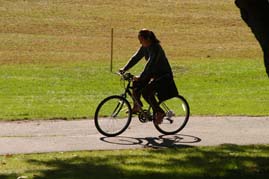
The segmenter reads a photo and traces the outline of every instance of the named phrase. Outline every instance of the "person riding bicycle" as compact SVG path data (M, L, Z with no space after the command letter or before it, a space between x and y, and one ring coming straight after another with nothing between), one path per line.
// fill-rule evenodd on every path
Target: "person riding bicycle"
M155 97L156 93L159 101L163 101L170 98L178 95L178 91L174 82L173 75L170 65L163 49L160 44L160 42L152 31L145 29L141 29L138 34L138 39L140 42L141 46L135 54L130 58L128 62L124 67L120 69L120 73L124 73L135 65L136 65L144 56L147 62L142 72L139 76L135 76L133 80L133 95L135 99L134 104L132 111L134 113L138 113L141 105L141 108L143 105L140 99L142 94L143 98L152 106L153 112L155 115L153 118L154 123L158 124L162 123L162 121L165 115L164 111L160 107Z

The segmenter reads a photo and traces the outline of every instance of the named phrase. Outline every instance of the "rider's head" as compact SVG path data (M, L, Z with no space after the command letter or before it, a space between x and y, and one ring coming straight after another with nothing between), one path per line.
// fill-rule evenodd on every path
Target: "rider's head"
M138 34L138 38L142 46L147 47L151 45L151 44L160 43L160 41L156 38L155 34L151 31L146 29L141 29L143 30L140 30Z

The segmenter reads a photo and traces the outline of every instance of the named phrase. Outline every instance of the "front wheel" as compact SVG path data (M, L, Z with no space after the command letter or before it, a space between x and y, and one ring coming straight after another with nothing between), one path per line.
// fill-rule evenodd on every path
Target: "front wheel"
M164 118L162 123L160 124L159 125L154 123L154 125L158 131L166 135L175 134L182 130L185 126L187 123L189 119L190 111L189 106L185 98L184 97L179 95L180 96L177 96L167 100L160 103L160 106L164 111L166 115Z
M131 121L132 115L130 103L123 97L121 96L112 96L105 98L98 106L96 110L94 119L95 125L98 131L102 134L106 136L111 137L116 136L124 132L128 127Z

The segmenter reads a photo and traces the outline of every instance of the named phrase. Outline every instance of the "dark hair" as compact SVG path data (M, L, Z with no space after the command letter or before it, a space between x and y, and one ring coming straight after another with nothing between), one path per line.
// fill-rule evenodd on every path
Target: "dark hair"
M151 31L146 29L142 29L141 31L140 29L138 36L139 36L146 40L150 40L152 44L153 42L154 44L156 43L160 43L160 41L156 38L155 34Z

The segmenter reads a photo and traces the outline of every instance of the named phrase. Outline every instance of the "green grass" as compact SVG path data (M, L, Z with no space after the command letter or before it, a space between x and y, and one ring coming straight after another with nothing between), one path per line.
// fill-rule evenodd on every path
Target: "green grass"
M175 69L178 87L182 88L182 92L187 98L190 103L193 115L258 115L268 115L268 111L266 107L269 101L269 96L268 87L269 83L268 79L263 72L263 68L262 64L255 60L239 60L235 59L225 60L220 59L216 60L209 59L207 60L196 60L186 65L186 69L179 75ZM185 69L183 65L181 69Z
M109 88L115 88L114 84L112 87L106 86L102 78L109 78L108 72L103 75L96 75L102 70L101 67L92 67L93 63L89 64L83 65L61 65L63 66L51 65L47 66L41 65L9 65L1 67L1 86L3 87L0 94L1 98L1 118L4 119L51 118L78 118L92 116L93 109L96 105L98 100L104 97L104 89L99 92L99 89L106 88L108 94ZM112 85L113 83L108 84Z
M135 150L97 151L85 152L52 153L48 154L12 155L0 156L0 167L1 165L0 176L1 179L12 179L21 176L25 176L29 179L53 179L51 178L64 179L109 178L175 178L182 178L187 179L191 178L200 179L204 178L237 179L248 179L252 178L261 179L268 178L269 174L269 145L263 145L240 146L234 145L223 145L216 147L190 147L184 146L177 148L151 150L153 149Z
M1 88L0 93L0 118L8 120L21 119L44 119L65 118L69 119L76 118L92 118L94 114L97 104L104 98L113 94L119 94L124 90L118 76L109 72L109 66L103 62L79 63L55 64L45 65L41 64L3 65L0 68L0 84ZM267 108L269 104L269 83L267 78L263 72L262 64L255 60L237 60L235 59L227 60L201 59L203 60L180 61L182 62L173 61L172 63L178 88L181 94L187 99L190 104L192 115L237 115L264 116L269 115ZM143 64L131 71L134 73L138 73ZM120 64L114 68L120 67Z

